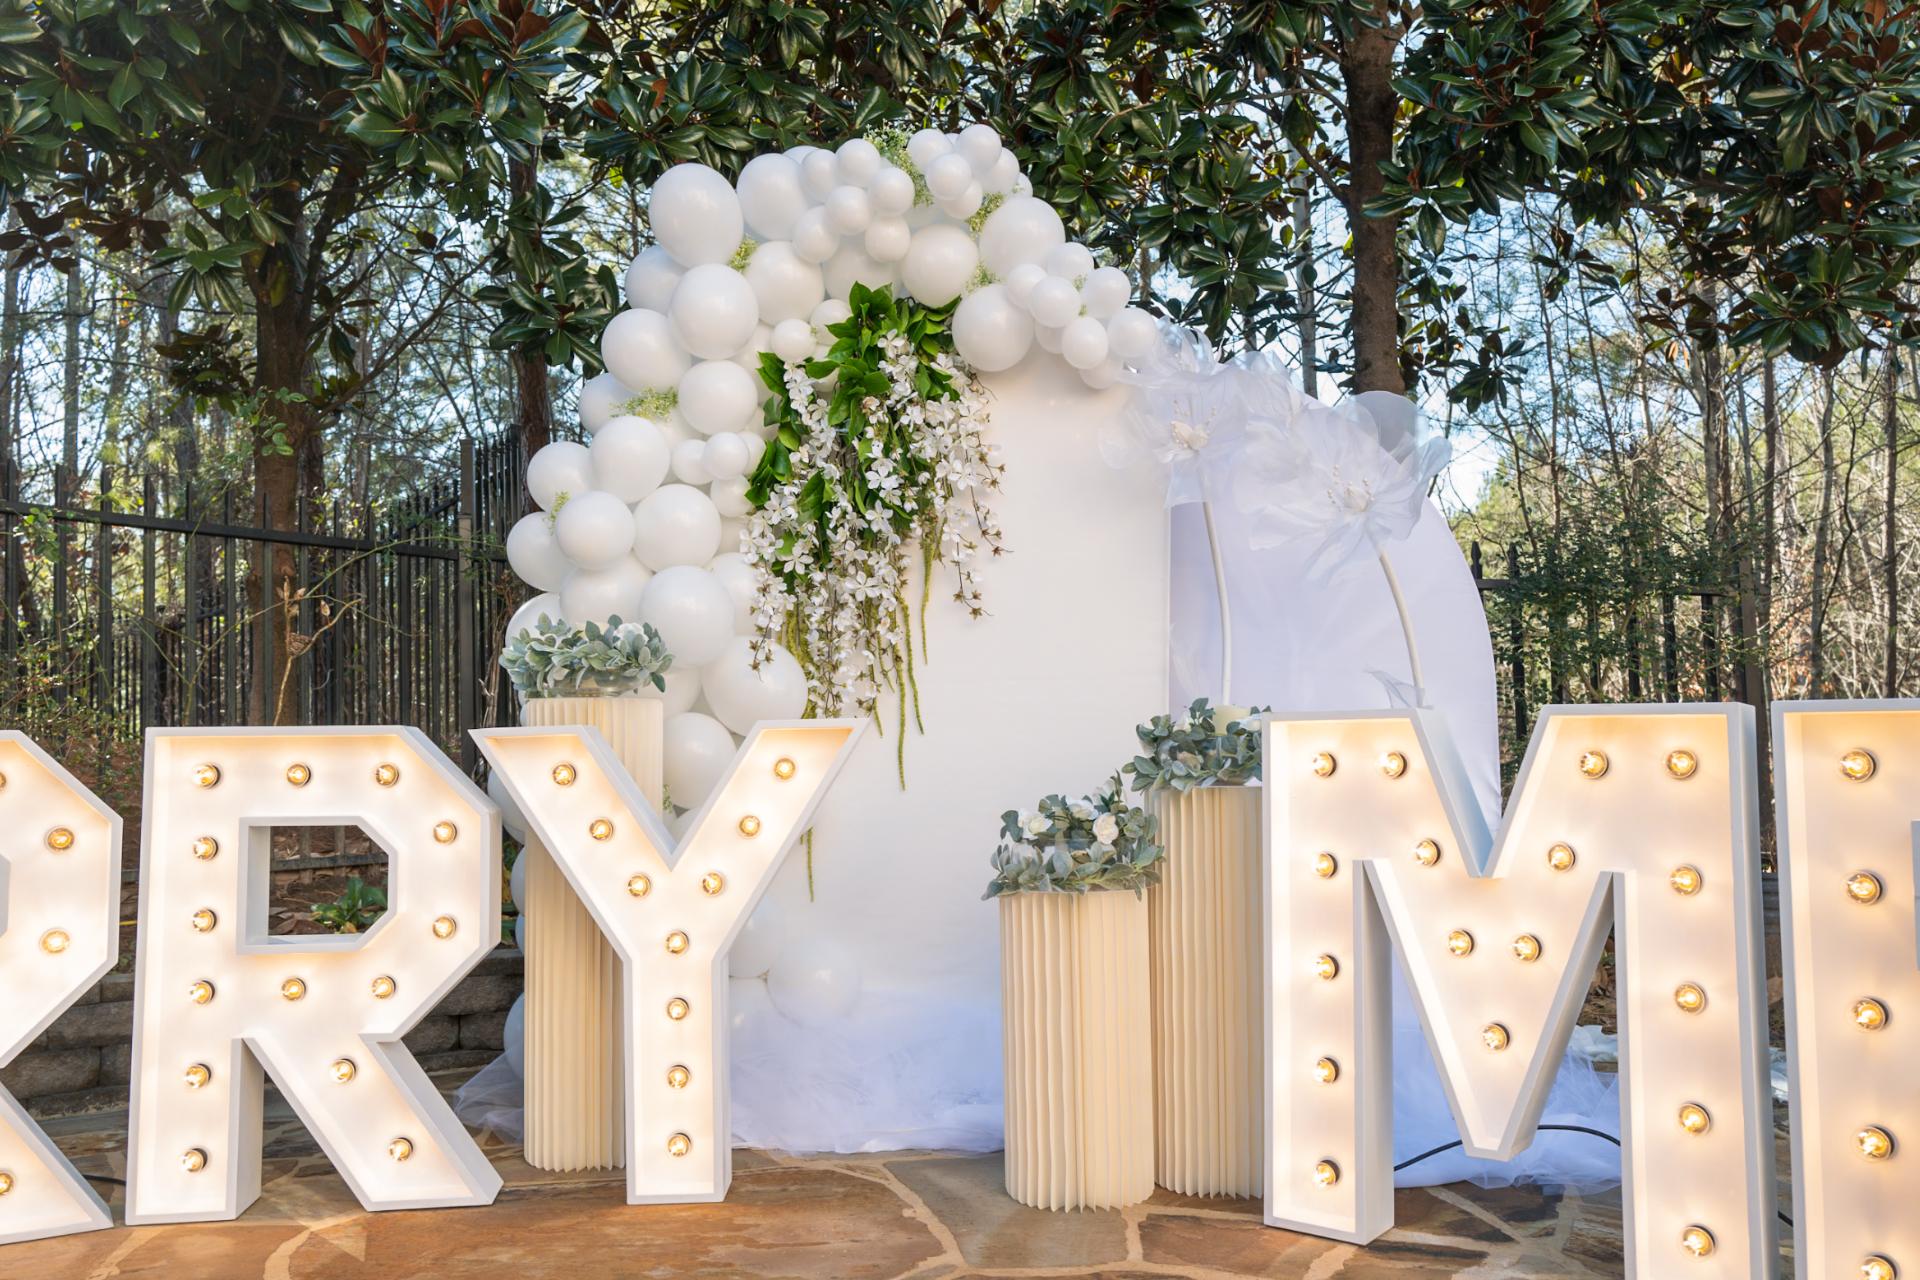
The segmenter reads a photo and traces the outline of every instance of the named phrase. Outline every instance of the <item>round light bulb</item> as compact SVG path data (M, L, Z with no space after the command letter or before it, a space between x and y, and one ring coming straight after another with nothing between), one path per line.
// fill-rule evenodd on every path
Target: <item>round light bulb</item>
M569 763L562 762L554 766L551 772L552 779L555 784L563 787L573 785L577 778L577 772L574 766Z
M754 837L760 833L762 827L761 820L755 815L749 814L741 817L738 823L738 829L743 836Z
M205 1087L211 1082L212 1076L211 1069L206 1064L194 1063L184 1070L183 1079L187 1088L196 1090Z
M678 1089L685 1089L690 1082L691 1074L688 1068L683 1065L675 1065L670 1067L666 1075L666 1081L671 1088Z
M358 1072L355 1063L350 1059L342 1057L333 1061L330 1066L330 1072L333 1078L337 1083L344 1084L352 1081Z
M1597 750L1587 750L1579 756L1578 767L1582 775L1590 779L1598 779L1607 773L1610 761L1604 752Z
M1407 767L1406 757L1401 752L1387 752L1382 755L1380 762L1381 771L1388 779L1398 779L1405 774Z
M1418 841L1414 847L1413 855L1416 861L1423 867L1431 867L1437 864L1441 856L1441 850L1436 841L1429 838Z
M4 1171L0 1171L0 1195L4 1195L10 1193L14 1185L14 1179L10 1172Z
M1893 1154L1894 1144L1892 1136L1884 1129L1874 1126L1868 1126L1858 1131L1855 1136L1856 1145L1863 1156L1871 1160L1885 1160Z
M1539 959L1542 953L1542 944L1536 936L1529 934L1521 934L1514 939L1512 949L1516 958L1523 962L1530 963Z
M773 771L775 777L783 781L792 779L795 775L797 768L795 761L787 757L780 757L774 762Z
M677 1157L683 1157L690 1153L692 1142L691 1138L685 1133L675 1133L668 1140L666 1148L670 1156Z
M1333 877L1337 873L1338 863L1336 857L1329 852L1322 852L1317 854L1314 863L1315 874L1320 878L1325 879Z
M669 933L665 940L665 948L669 954L679 955L684 953L689 945L688 935L684 932L676 930Z
M444 844L452 843L457 837L458 831L457 825L450 821L442 820L434 825L432 834L436 842Z
M1327 752L1318 752L1311 757L1311 768L1314 775L1324 778L1332 776L1337 768L1337 762L1334 756Z
M1714 1252L1716 1242L1711 1232L1703 1226L1693 1225L1682 1231L1681 1246L1686 1252L1695 1257L1706 1257Z
M1323 980L1334 980L1338 975L1340 969L1337 961L1333 956L1323 954L1315 958L1314 965L1315 974Z
M296 787L304 787L311 779L311 769L303 763L295 763L288 766L285 772L285 776L288 783Z
M1474 949L1474 939L1468 931L1455 929L1447 935L1447 945L1450 952L1457 957L1465 957L1471 954Z
M298 1001L306 995L306 985L303 980L297 977L290 977L282 982L280 986L280 993L285 1000L292 1001Z
M377 764L373 772L374 779L380 787L391 787L397 784L400 776L400 772L397 766L391 763L385 762Z
M204 1005L210 1002L214 997L215 992L212 984L204 979L195 981L189 988L189 998L194 1004Z
M218 767L210 763L202 763L194 769L192 775L195 785L202 788L210 788L218 784L221 777L221 773Z
M1705 1134L1711 1128L1711 1117L1707 1110L1698 1104L1689 1102L1680 1107L1678 1114L1678 1122L1684 1131L1693 1135Z
M595 841L605 841L611 838L614 833L614 825L609 819L599 818L592 821L589 826L589 834Z
M724 890L725 880L721 873L714 871L710 871L703 876L700 883L703 893L709 896L717 896Z
M649 878L642 874L634 874L627 882L627 889L631 896L644 897L650 892L651 884Z
M397 989L395 981L391 976L381 975L374 978L370 984L370 991L374 998L379 999L390 998Z
M1314 1066L1315 1078L1322 1084L1331 1084L1337 1081L1340 1073L1338 1064L1334 1059L1324 1057L1317 1060Z
M1707 1005L1707 995L1698 984L1687 982L1677 987L1674 994L1675 1003L1680 1010L1687 1013L1698 1013L1704 1010Z
M1850 876L1846 883L1846 889L1850 898L1858 904L1869 905L1877 902L1883 894L1883 884L1877 876L1869 872L1861 871Z
M1888 1014L1884 1005L1876 999L1862 998L1852 1005L1852 1016L1856 1026L1863 1030L1875 1031L1884 1027L1888 1020Z
M45 837L46 846L51 850L57 852L63 852L69 850L75 842L75 836L71 829L64 827L55 827L48 831Z
M1666 759L1666 769L1671 776L1677 779L1687 779L1694 775L1699 763L1697 755L1689 749L1676 749L1668 753Z
M690 1004L682 997L673 997L667 1002L666 1013L669 1018L676 1021L684 1020L690 1012Z
M442 915L433 920L432 931L437 938L444 940L453 937L457 930L457 923L452 916Z
M1484 1046L1491 1051L1497 1052L1505 1050L1510 1045L1510 1034L1502 1024L1490 1023L1484 1027L1481 1034Z
M1672 889L1683 896L1691 896L1698 893L1703 884L1703 877L1698 868L1691 865L1683 865L1676 868L1670 873L1669 882Z
M1547 852L1547 863L1553 870L1563 872L1569 870L1575 865L1576 857L1574 850L1566 843L1554 843Z
M196 932L205 933L212 931L217 926L217 915L212 909L202 908L193 913L190 919L191 926Z
M1877 765L1875 757L1865 749L1855 748L1844 753L1840 760L1840 770L1843 776L1850 780L1858 782L1866 781L1874 775Z
M1859 1270L1862 1280L1898 1280L1898 1271L1891 1260L1882 1255L1872 1255L1862 1260Z
M1340 1176L1338 1165L1328 1160L1322 1160L1315 1163L1313 1176L1316 1184L1323 1187L1330 1187L1338 1183Z
M217 855L219 848L218 841L213 837L206 834L195 839L192 846L192 853L195 858L201 860L210 860Z
M207 1153L203 1149L197 1148L191 1148L181 1155L181 1168L188 1173L196 1173L204 1169L208 1161Z
M412 1143L407 1137L396 1137L388 1144L388 1155L397 1162L404 1162L412 1156L414 1148Z
M71 940L69 934L64 930L56 928L48 930L41 936L40 943L41 949L48 954L59 954L67 950Z

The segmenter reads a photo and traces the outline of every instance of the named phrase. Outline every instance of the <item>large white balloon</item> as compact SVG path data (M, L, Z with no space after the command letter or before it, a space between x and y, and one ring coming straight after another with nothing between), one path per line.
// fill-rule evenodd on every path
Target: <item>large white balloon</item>
M743 637L753 631L752 612L757 583L755 571L742 554L736 551L724 551L713 559L708 568L727 590L734 604L733 630Z
M640 603L640 619L657 629L677 666L699 667L718 658L733 635L733 601L723 585L707 570L690 565L679 565L659 571L647 585Z
M669 313L673 331L689 353L707 360L727 360L751 339L758 320L758 302L744 275L723 263L710 263L690 268L675 291Z
M816 206L806 210L796 221L791 241L797 257L804 261L817 264L827 262L839 248L840 239L829 223L824 208Z
M612 617L618 617L623 621L634 621L641 611L644 591L650 583L651 574L647 567L629 555L607 568L595 570L579 569L570 576L560 592L560 609L566 621L576 627L592 622L604 624Z
M634 397L634 391L623 384L611 373L604 371L586 380L581 389L578 401L578 412L583 426L590 435L595 434L620 413L622 406Z
M703 435L737 430L759 416L760 384L754 375L731 360L710 360L693 365L679 383L678 409L688 425Z
M980 288L962 300L953 317L952 326L956 352L981 372L994 372L1011 368L1025 356L1033 341L1034 327L1030 316L1011 302L1003 286L996 284Z
M1040 263L1049 251L1065 242L1065 229L1059 215L1044 202L1026 195L1008 197L984 222L980 235L981 258L990 271L1002 278L1023 263Z
M1069 322L1062 333L1061 354L1068 363L1077 370L1090 370L1101 364L1107 357L1109 344L1106 328L1100 321L1090 316L1079 316Z
M563 506L555 520L554 537L560 549L579 567L592 570L607 568L630 554L635 536L635 521L631 510L621 498L602 490L591 490L574 496Z
M665 782L672 804L687 809L697 809L708 797L723 777L736 752L733 737L717 719L697 712L687 712L668 718L664 728Z
M688 362L687 351L675 334L666 316L652 310L631 309L615 314L604 329L601 340L602 357L608 369L622 384L640 390L670 389L676 385Z
M1158 325L1149 313L1134 307L1125 307L1108 321L1109 344L1113 354L1123 360L1133 360L1146 356L1158 339Z
M681 164L667 170L653 186L647 214L657 240L677 262L686 267L727 262L738 248L743 237L744 225L741 203L731 184L716 170L701 164Z
M787 241L773 241L761 245L756 249L745 271L745 277L756 298L761 323L772 326L785 320L805 317L824 297L824 277L820 266L799 256Z
M510 639L517 636L523 631L530 630L544 617L550 621L557 622L564 618L557 591L546 591L535 596L517 608L510 618L504 631L505 638Z
M655 490L665 477L670 459L670 450L665 432L654 422L632 415L623 415L608 422L594 437L589 447L595 487L612 494L626 504L637 502Z
M574 567L555 538L546 512L532 512L517 521L507 536L506 549L509 565L521 580L542 591L557 591Z
M862 988L862 973L856 957L849 948L822 936L795 938L779 951L767 972L768 991L776 1010L794 1021L809 1026L824 1026L845 1018L857 1004Z
M590 491L594 486L591 458L587 447L571 441L555 441L539 449L528 462L527 487L535 502L544 510L550 511L563 495L574 495Z
M886 288L894 281L893 264L877 262L865 253L863 245L848 242L826 263L825 272L827 292L835 298L843 298L849 295L853 284L860 283L874 289Z
M624 293L629 307L664 312L685 269L663 248L657 245L642 250L632 261L624 276Z
M634 554L651 569L661 570L677 566L704 565L717 553L720 535L720 516L711 499L697 488L681 484L668 484L657 489L634 508L632 522L635 531Z
M503 1055L514 1075L524 1079L525 1069L524 1053L525 1049L524 1021L525 1017L524 1005L525 997L524 992L514 1000L503 1024Z
M961 227L942 224L925 228L914 235L901 268L902 284L916 300L928 306L942 306L956 298L975 274L979 264L978 248L972 237Z
M791 933L786 913L770 894L761 900L751 913L735 938L728 955L729 973L736 979L759 978L768 972Z
M800 165L787 155L768 153L754 157L741 171L737 186L737 192L746 227L764 241L786 240L792 233L795 222L810 204L803 186Z
M702 684L708 705L719 720L736 734L746 735L758 721L798 719L804 712L807 700L807 680L797 660L783 647L776 646L755 670L752 643L746 636L736 636L719 659L702 668Z

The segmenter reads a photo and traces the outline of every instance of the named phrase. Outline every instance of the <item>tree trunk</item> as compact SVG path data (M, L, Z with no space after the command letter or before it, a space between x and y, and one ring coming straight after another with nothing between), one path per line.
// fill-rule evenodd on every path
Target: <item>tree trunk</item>
M1379 390L1405 395L1407 386L1401 365L1398 304L1398 217L1370 217L1363 209L1384 190L1383 164L1391 159L1399 98L1392 85L1394 55L1402 32L1382 11L1380 26L1360 26L1346 45L1341 65L1346 93L1346 121L1350 164L1345 198L1354 264L1351 310L1354 361L1353 390Z
M536 346L514 348L509 357L515 395L515 433L524 459L529 459L552 439L553 429L552 387L549 368L543 350ZM509 159L509 177L515 203L532 196L538 185L537 157L526 160ZM523 495L523 510L532 511L535 505L530 495Z
M1317 397L1318 391L1317 295L1312 247L1311 205L1311 177L1306 177L1292 202L1292 219L1294 234L1296 304L1298 308L1298 332L1300 355L1300 372L1302 387L1307 395Z
M1884 516L1886 616L1885 661L1883 697L1896 698L1899 690L1899 630L1900 596L1897 523L1898 485L1898 347L1889 349L1884 369L1884 437L1887 456L1884 501Z
M1811 613L1808 695L1815 698L1823 696L1826 671L1825 630L1835 477L1835 457L1832 426L1834 403L1833 373L1830 369L1822 373L1822 404L1819 430L1822 465L1821 504L1815 530L1811 583Z
M65 279L64 335L63 428L61 460L68 486L75 482L78 470L80 419L81 320L87 314L80 264L76 263Z

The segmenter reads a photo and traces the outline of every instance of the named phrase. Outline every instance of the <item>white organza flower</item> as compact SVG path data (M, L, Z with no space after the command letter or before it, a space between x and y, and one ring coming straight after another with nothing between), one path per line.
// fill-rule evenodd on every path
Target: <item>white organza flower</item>
M1125 411L1102 431L1102 457L1116 469L1151 463L1164 467L1167 473L1166 505L1170 507L1223 495L1246 432L1253 400L1262 390L1260 372L1247 362L1220 363L1202 337L1195 332L1163 323L1159 345L1122 376L1135 387Z

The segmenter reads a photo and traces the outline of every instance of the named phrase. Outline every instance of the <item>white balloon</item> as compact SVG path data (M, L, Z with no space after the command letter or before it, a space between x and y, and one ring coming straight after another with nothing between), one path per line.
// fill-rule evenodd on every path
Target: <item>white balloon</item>
M906 214L913 206L916 193L912 177L902 169L889 165L880 170L868 186L871 204L876 214L898 216Z
M1048 274L1038 263L1023 263L1008 273L1004 281L1009 296L1019 307L1030 307L1032 288Z
M1133 360L1145 356L1157 341L1159 333L1158 324L1149 313L1134 307L1125 307L1108 321L1109 346L1114 355L1121 360Z
M1095 366L1081 371L1081 376L1084 383L1092 389L1101 390L1117 385L1124 367L1110 353L1107 358Z
M693 365L680 381L678 407L689 426L704 435L736 430L758 415L760 404L760 384L754 375L731 360L710 360Z
M1012 194L1018 196L1031 196L1033 189L1031 179L1023 173L1017 176L1011 189Z
M668 813L665 819L669 832L677 842L685 837L692 825L696 813L688 808Z
M1081 299L1086 314L1100 321L1106 321L1117 315L1126 306L1131 294L1131 285L1124 271L1112 266L1101 266L1090 273L1081 287Z
M570 576L560 592L560 609L566 621L577 627L589 622L604 624L615 616L624 621L634 621L639 614L644 591L652 576L648 568L629 555L606 568L594 570L580 569Z
M712 483L709 490L710 498L721 517L735 518L747 515L752 509L747 496L749 482L745 475L733 477L718 477Z
M752 336L744 347L732 357L732 362L745 370L758 381L759 360L762 353L771 349L771 326L763 322L757 325Z
M992 273L1004 279L1015 267L1027 262L1040 263L1049 251L1065 242L1065 229L1058 214L1047 204L1028 195L1014 195L1006 199L983 223L979 239L982 259Z
M683 269L662 246L655 245L642 250L629 265L624 278L624 293L629 307L664 312L675 288L683 274Z
M952 330L956 350L961 357L981 372L993 372L1011 368L1025 356L1033 340L1033 322L1026 313L1014 306L1001 285L994 284L980 288L962 300L953 317Z
M1052 248L1043 258L1042 265L1049 274L1077 282L1091 274L1095 266L1095 260L1090 250L1078 242L1067 242Z
M571 441L555 441L539 449L528 463L526 481L528 490L536 503L544 510L550 511L562 497L587 492L594 487L590 454L586 446Z
M674 805L691 810L699 809L722 779L736 752L733 737L717 719L697 712L685 712L667 719L664 730L665 779L668 793Z
M1017 158L1012 151L1003 149L991 168L981 179L986 191L1004 196L1010 193L1021 176Z
M512 931L514 946L524 952L525 948L525 933L526 917L522 915L516 915L513 920Z
M525 996L524 992L514 1000L503 1024L503 1055L515 1076L524 1079L525 1071L524 1052L525 1046L524 1023L525 1016L524 1007Z
M767 438L759 434L753 433L741 433L743 440L749 450L749 460L747 474L751 475L766 450Z
M937 157L924 168L924 177L929 190L936 201L952 200L962 195L973 178L973 172L965 158L959 154L950 152Z
M603 569L628 556L634 540L634 518L628 505L612 493L600 490L592 490L574 496L562 507L555 520L554 537L560 549L580 568L592 570Z
M1079 314L1081 306L1079 292L1070 280L1050 275L1034 285L1028 297L1028 309L1037 323L1051 327L1062 327Z
M649 222L660 245L683 267L725 263L737 251L745 231L740 200L728 180L713 168L699 164L679 164L667 170L654 185L648 208Z
M670 472L673 479L681 484L689 486L705 486L714 479L706 470L704 462L704 438L694 437L676 444L673 449Z
M896 216L875 217L869 224L863 238L864 251L877 262L891 263L901 260L909 250L913 236L904 219Z
M832 153L816 149L800 162L804 189L813 200L824 200L838 182L838 176L836 158Z
M489 771L485 790L488 796L501 810L503 830L523 845L527 838L528 824L526 818L506 788L503 775L496 771Z
M789 936L790 929L786 913L770 894L756 905L736 936L728 954L729 973L736 979L757 979L767 973ZM759 988L764 999L765 984L756 982Z
M814 309L809 318L812 327L818 331L815 338L826 338L826 330L847 320L851 315L851 307L843 297L830 296Z
M555 538L546 512L532 512L517 521L507 536L506 549L509 565L521 580L541 591L556 591L574 568Z
M552 622L562 621L564 617L557 591L546 591L535 596L517 608L510 618L504 632L505 637L509 639L516 637L523 631L532 629L543 617Z
M745 636L735 636L720 658L701 669L703 693L714 715L735 734L746 735L758 721L798 719L804 711L807 700L807 681L799 662L784 648L776 645L756 670L753 663L753 642Z
M710 263L690 268L676 289L669 312L674 332L690 354L709 360L727 360L749 341L759 320L758 303L753 290L741 273L724 264Z
M855 137L841 144L836 153L837 176L840 182L865 189L881 170L882 158L877 148L864 138Z
M758 246L747 266L745 277L755 296L761 322L770 325L807 315L824 297L824 278L820 266L799 256L790 242L773 241Z
M839 249L840 239L829 223L824 207L815 206L805 211L796 222L791 243L795 253L802 261L819 264L828 260Z
M757 585L757 573L742 553L730 551L724 551L713 559L708 568L727 590L734 604L734 630L737 635L749 635L753 630L752 611Z
M673 388L687 367L688 357L666 316L650 310L630 309L616 314L608 323L601 337L601 353L607 368L622 384L641 390Z
M744 548L745 542L746 521L738 518L723 518L722 525L721 545L724 550L738 552Z
M767 974L768 991L776 1010L794 1021L809 1026L823 1026L844 1019L857 1004L862 988L861 970L852 949L825 937L795 938L779 951Z
M710 572L687 563L662 570L649 582L641 598L639 620L655 627L678 666L700 667L720 656L732 635L733 603L725 588Z
M805 319L791 319L782 321L774 327L772 334L772 350L782 361L790 363L806 359L812 354L815 343L812 325Z
M1079 316L1068 323L1061 335L1061 353L1068 364L1079 370L1089 370L1101 364L1107 357L1109 345L1105 326L1098 320L1090 316Z
M976 123L961 130L955 142L955 149L966 159L976 175L984 177L998 161L1003 151L1002 142L997 132L986 124Z
M924 175L930 163L935 159L953 149L953 143L941 130L926 127L916 132L908 139L907 152L910 160Z
M984 200L984 191L978 180L971 180L957 197L936 201L942 212L959 221L969 220L982 207Z
M972 237L961 227L943 224L928 227L914 234L901 269L902 282L914 299L928 306L941 306L955 299L974 276L979 264L978 248Z
M689 484L665 484L634 507L632 521L635 530L634 555L651 569L661 570L676 566L703 565L718 551L720 516L709 496ZM689 440L688 444L704 451L704 442Z
M800 164L788 155L768 153L754 157L741 171L737 185L737 192L746 227L764 241L784 240L792 234L794 223L810 204L803 185Z
M518 912L525 912L527 903L526 882L530 860L524 848L516 858L509 874L509 897Z
M1064 327L1058 326L1036 325L1034 333L1035 341L1043 350L1053 354L1060 354Z
M655 424L665 438L670 453L682 443L698 434L688 426L677 407L663 419L655 420Z
M663 716L669 718L691 710L701 694L698 668L676 666L664 671L663 678L666 688L659 695L664 703Z
M874 289L889 287L894 279L893 264L879 263L869 257L861 246L850 243L843 246L826 264L825 275L828 293L837 299L847 297L856 282Z
M749 462L749 449L744 437L734 432L719 432L705 441L702 459L704 470L718 480L729 480L745 475ZM1103 328L1101 335L1103 346L1105 337Z
M829 227L838 234L848 236L863 232L871 220L871 205L867 193L861 188L842 185L830 192L824 205Z
M620 413L622 406L634 397L634 392L619 381L613 374L604 371L586 380L581 389L578 401L578 412L584 429L592 436Z

